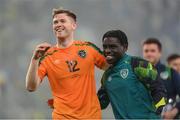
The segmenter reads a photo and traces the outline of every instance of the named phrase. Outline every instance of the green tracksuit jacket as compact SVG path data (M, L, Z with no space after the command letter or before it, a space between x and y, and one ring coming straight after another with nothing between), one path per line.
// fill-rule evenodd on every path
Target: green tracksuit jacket
M156 113L156 106L157 108L160 106L165 105L165 99L164 101L165 93L165 89L160 82L158 82L157 78L157 74L156 70L154 70L151 64L147 62L146 66L143 60L139 62L138 63L135 67L135 69L132 68L131 61L132 57L126 54L118 61L116 65L108 69L104 74L102 80L102 85L101 89L104 89L107 94L108 99L107 97L105 100L109 100L111 103L114 115L116 119L142 119L140 118L147 119L157 119L161 117ZM100 98L101 93L100 95L98 95L102 107L103 104L103 99ZM107 101L104 103L108 103Z

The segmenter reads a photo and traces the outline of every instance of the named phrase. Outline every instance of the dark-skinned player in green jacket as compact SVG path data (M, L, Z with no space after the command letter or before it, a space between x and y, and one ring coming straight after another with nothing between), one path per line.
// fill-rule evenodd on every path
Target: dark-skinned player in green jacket
M107 61L111 66L108 70L106 70L103 76L101 81L102 85L98 92L98 96L102 109L104 109L108 106L109 102L111 103L114 115L116 119L160 119L160 113L162 109L165 104L166 92L165 88L162 82L158 80L157 73L156 69L148 62L140 58L131 56L126 54L128 46L128 42L126 34L120 30L113 30L105 33L103 37L103 44L104 54Z

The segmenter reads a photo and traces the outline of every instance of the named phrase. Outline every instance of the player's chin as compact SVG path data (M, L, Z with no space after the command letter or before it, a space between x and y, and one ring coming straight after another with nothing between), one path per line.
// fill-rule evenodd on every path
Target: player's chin
M57 34L56 33L56 37L62 40L64 40L65 39L67 35L63 34L59 34L61 33Z
M154 63L156 60L153 58L147 58L146 60L152 63Z

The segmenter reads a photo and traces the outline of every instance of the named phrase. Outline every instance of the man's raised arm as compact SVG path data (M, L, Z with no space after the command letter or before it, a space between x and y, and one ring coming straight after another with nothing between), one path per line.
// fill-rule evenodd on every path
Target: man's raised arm
M51 46L49 43L43 43L39 45L38 44L35 50L31 59L31 61L27 72L26 79L26 89L31 92L35 91L39 85L40 83L40 76L39 78L38 73L39 61L40 59Z

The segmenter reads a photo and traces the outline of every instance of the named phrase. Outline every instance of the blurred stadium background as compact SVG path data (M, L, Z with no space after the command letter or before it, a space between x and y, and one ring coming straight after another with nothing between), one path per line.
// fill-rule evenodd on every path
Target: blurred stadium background
M159 38L163 45L163 54L162 61L165 62L166 57L171 53L180 53L180 46L180 0L0 0L0 119L10 118L21 119L26 119L24 118L35 119L41 118L43 119L51 117L51 109L47 106L46 102L51 95L48 82L46 79L35 93L30 93L25 90L25 77L26 73L34 47L39 43L46 41L54 44L56 41L52 31L52 18L51 13L53 8L57 8L61 7L72 10L77 14L78 26L76 33L76 38L78 39L91 41L97 44L97 46L101 47L101 40L102 36L107 30L114 29L120 29L126 32L129 39L129 44L130 44L128 52L132 54L141 56L141 42L148 37L155 37ZM113 118L111 107L108 107L108 109L103 111L103 118ZM96 74L97 88L99 88L102 71L97 70Z

